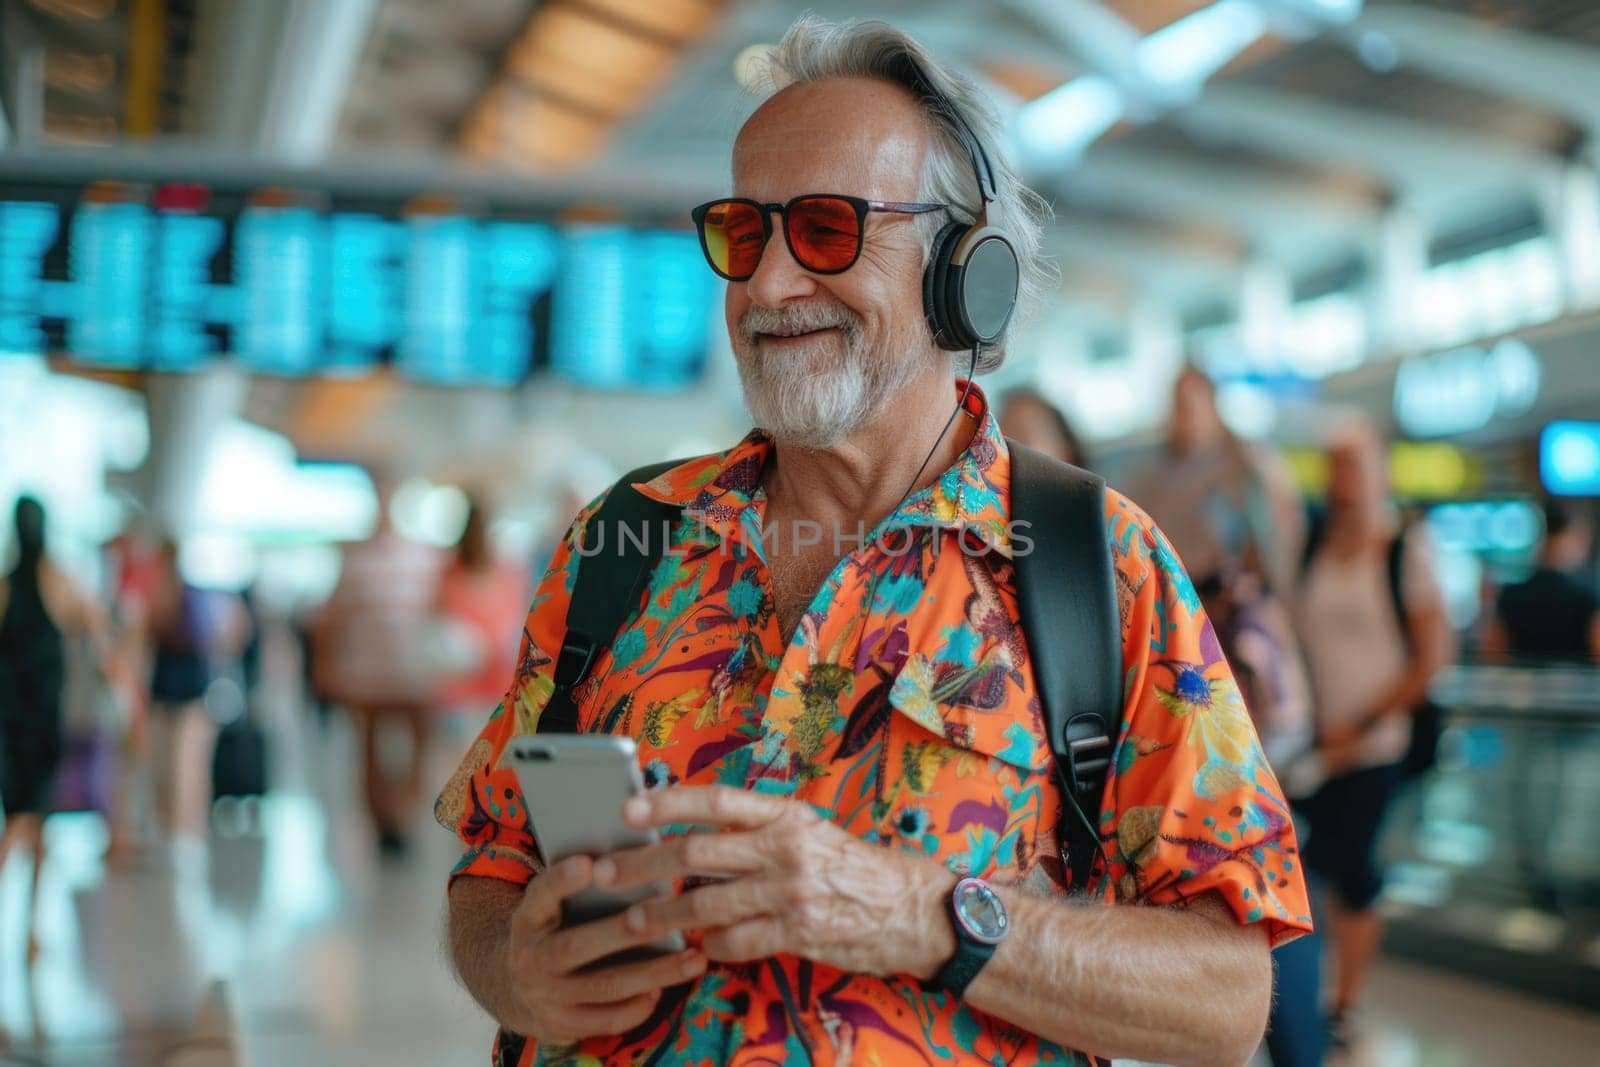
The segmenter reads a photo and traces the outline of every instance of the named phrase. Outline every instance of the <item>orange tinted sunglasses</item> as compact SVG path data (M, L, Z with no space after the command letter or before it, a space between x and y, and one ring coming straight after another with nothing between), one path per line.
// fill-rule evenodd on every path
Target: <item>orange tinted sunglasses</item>
M776 212L784 219L784 237L792 257L807 271L819 274L839 274L851 268L861 252L865 218L870 213L919 214L946 209L944 204L869 201L858 197L824 194L806 194L782 203L768 203L742 198L718 199L696 207L691 212L705 257L715 272L725 279L741 283L754 275L772 231L771 213Z

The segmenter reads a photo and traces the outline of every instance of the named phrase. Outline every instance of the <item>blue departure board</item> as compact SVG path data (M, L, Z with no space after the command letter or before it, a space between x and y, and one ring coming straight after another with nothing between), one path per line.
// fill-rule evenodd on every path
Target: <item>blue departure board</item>
M184 212L156 212L154 219L154 251L149 298L149 318L144 346L152 368L160 370L192 370L219 351L218 338L207 330L217 313L228 314L228 299L214 293L211 281L211 260L220 251L224 237L224 225L218 218Z
M702 372L718 287L691 232L651 230L617 224L556 226L459 210L446 198L359 202L352 211L326 196L277 187L257 193L220 191L189 182L150 187L109 182L8 199L0 193L0 352L57 353L89 366L186 371L226 358L252 372L294 376L363 374L387 364L413 380L447 385L516 386L541 366L588 388L680 388Z
M357 373L375 366L399 340L404 314L404 276L400 258L405 243L403 226L372 213L343 213L330 216L327 229L328 271L328 302L322 370L333 373Z
M43 278L43 257L56 240L59 227L59 210L54 204L37 202L0 203L0 352L31 353L43 351L46 343L40 311L45 300L47 282Z
M703 367L708 328L715 303L716 279L705 263L693 233L670 231L644 231L618 226L588 226L567 231L561 277L552 306L552 367L575 383L596 388L678 388L695 378Z
M670 389L681 387L701 373L709 339L708 332L716 300L717 279L706 265L697 237L692 232L636 232L632 239L636 264L630 274L631 376L633 384L645 388Z
M620 226L584 226L568 228L563 248L562 285L553 296L551 315L551 362L555 372L579 384L603 389L627 385L628 356L627 283L629 264L629 230Z
M250 369L286 375L307 374L318 370L325 333L327 260L324 216L305 207L246 207L235 226L233 253L233 280L237 295L232 346L234 354Z
M98 366L137 367L144 362L146 323L155 222L149 209L137 203L93 203L80 206L73 219L69 244L69 277L74 289L73 311L67 322L67 342L76 360Z
M534 303L553 287L559 262L559 237L552 228L538 223L492 222L483 227L486 276L482 305L478 310L478 373L490 382L514 382L526 375L535 340L533 314Z

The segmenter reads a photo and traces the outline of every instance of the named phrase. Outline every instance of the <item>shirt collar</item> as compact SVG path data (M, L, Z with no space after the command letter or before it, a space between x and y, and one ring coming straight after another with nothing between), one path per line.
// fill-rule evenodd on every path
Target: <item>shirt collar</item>
M884 525L921 526L971 532L999 554L1010 558L1009 513L1009 452L983 391L974 383L966 396L963 409L980 424L968 447L933 483L907 498L886 521ZM647 482L634 483L632 487L653 500L681 507L708 523L736 521L758 494L762 470L774 447L771 438L757 428L728 451L694 458L671 468ZM955 384L957 396L966 383L959 379Z

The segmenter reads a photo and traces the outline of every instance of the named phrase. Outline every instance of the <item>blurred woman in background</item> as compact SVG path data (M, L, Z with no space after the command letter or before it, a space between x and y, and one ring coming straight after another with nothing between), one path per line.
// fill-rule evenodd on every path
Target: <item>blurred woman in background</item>
M1036 390L1030 387L1020 387L1006 392L1001 399L1000 429L1005 436L1033 449L1078 467L1088 469L1091 463L1082 442L1060 410Z
M1348 1018L1358 1004L1382 940L1383 924L1374 906L1383 883L1375 856L1378 832L1411 745L1413 711L1424 703L1430 681L1452 658L1453 638L1428 541L1421 527L1404 527L1389 500L1382 442L1369 426L1351 426L1337 436L1331 448L1326 521L1308 546L1296 615L1313 691L1317 732L1316 773L1326 780L1301 806L1311 825L1304 852L1307 868L1331 887L1329 922L1337 968L1329 1031L1336 1045L1346 1044Z
M480 502L471 500L465 529L440 580L437 610L444 632L444 643L453 651L436 701L444 712L471 712L478 720L499 702L516 671L522 628L531 597L530 574L514 565L496 559L488 533L488 523Z
M66 636L81 633L89 636L94 655L103 665L109 652L100 608L51 562L46 551L46 513L41 503L26 495L16 502L14 517L18 558L9 575L0 580L0 793L6 822L0 840L0 872L16 843L24 842L32 857L32 888L25 914L29 961L37 957L39 947L33 932L33 916L42 861L42 824L52 805L55 784L65 748L62 703L67 671Z

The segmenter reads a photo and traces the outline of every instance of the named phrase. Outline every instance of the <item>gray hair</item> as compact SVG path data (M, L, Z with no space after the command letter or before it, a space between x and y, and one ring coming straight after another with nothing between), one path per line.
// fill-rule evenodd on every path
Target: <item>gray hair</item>
M1041 255L1043 226L1051 215L1050 205L1018 179L1000 151L1000 120L985 96L969 76L937 60L915 38L881 21L830 22L807 14L795 22L782 39L754 68L751 87L771 94L793 85L846 77L869 77L899 85L915 97L934 135L924 166L920 199L952 205L951 215L967 223L977 220L973 209L982 204L980 184L952 113L960 117L980 145L994 173L996 198L988 207L988 224L1004 232L1018 255L1021 276L1018 302L1006 337L979 355L977 368L981 373L998 368L1004 360L1007 336L1036 309L1059 275ZM943 212L916 216L927 262L936 234L950 221ZM908 74L908 61L915 64L938 97L932 98Z

